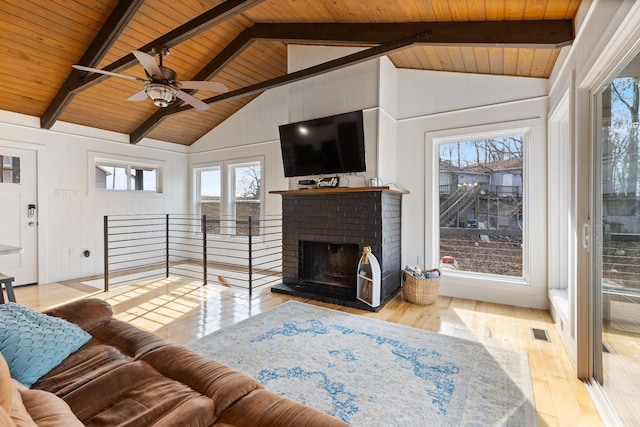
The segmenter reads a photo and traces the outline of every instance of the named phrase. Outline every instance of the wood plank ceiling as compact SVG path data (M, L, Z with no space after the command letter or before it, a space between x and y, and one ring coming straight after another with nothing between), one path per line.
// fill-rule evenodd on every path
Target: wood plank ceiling
M1 109L38 117L45 128L54 127L57 120L128 134L133 144L146 137L189 146L268 88L306 75L287 76L287 43L341 44L367 47L363 54L313 70L318 73L348 65L352 61L387 55L397 68L548 78L562 46L570 44L573 38L573 23L580 0L289 0L39 0L0 0L0 81ZM158 44L170 47L170 55L164 59L164 65L174 70L180 80L213 80L225 83L231 90L226 96L204 91L190 92L210 105L207 111L199 111L177 102L166 108L158 108L148 99L141 102L128 102L126 98L142 89L144 83L72 70L73 63L145 78L143 67L132 58L131 50L149 51Z

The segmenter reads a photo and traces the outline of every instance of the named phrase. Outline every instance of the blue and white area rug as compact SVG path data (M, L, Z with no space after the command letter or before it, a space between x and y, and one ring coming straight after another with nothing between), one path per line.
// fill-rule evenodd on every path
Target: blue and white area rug
M323 411L355 426L536 426L537 422L527 354L496 348L490 348L478 343L297 302L289 301L266 312L214 333L187 345L199 353L218 360L259 380L267 389Z

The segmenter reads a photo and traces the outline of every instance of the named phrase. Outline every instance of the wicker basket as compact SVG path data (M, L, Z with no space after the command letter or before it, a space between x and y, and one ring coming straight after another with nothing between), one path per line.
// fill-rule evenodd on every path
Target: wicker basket
M434 303L437 299L439 295L440 283L440 271L437 269L422 271L425 273L434 271L438 273L438 278L417 278L406 271L402 270L401 275L402 289L405 300L414 304L427 305Z

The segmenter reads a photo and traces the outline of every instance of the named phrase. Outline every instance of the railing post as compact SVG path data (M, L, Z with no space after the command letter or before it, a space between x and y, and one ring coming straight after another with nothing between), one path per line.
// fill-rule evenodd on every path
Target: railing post
M166 272L165 273L165 278L168 278L170 274L170 269L169 265L170 259L170 246L169 248L170 243L169 228L170 219L170 215L166 213L165 230L165 235L166 233L165 240L165 259L166 257L165 268Z
M252 294L252 238L252 218L250 215L248 218L248 228L249 226L248 233L248 271L249 291L249 296L251 300Z
M207 219L206 215L202 215L201 223L202 237L203 241L202 242L202 247L203 269L203 284L206 286L208 282L207 279Z
M104 249L104 292L108 291L109 287L109 247L108 236L109 238L108 231L108 216L105 215L103 221L103 225L104 243L103 241Z

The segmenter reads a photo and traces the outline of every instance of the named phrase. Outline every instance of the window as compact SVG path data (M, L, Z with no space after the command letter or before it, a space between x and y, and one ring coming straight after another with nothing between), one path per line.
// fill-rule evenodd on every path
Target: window
M523 167L524 135L509 135L440 144L439 149L439 218L440 234L439 249L441 261L455 269L472 272L515 277L523 277L523 208L525 199Z
M252 235L259 235L259 224L261 209L261 166L259 161L249 162L250 163L234 164L229 166L230 180L233 186L231 206L232 214L236 224L235 234L245 236L249 234L249 218L251 218L252 228L251 227Z
M251 219L251 232L254 237L260 234L260 222L262 211L262 160L248 160L229 163L222 163L195 169L196 193L196 204L199 215L206 215L207 227L207 233L223 235L249 236L249 219Z
M221 167L217 166L210 168L199 170L197 174L197 186L198 190L197 195L198 197L197 202L199 214L205 216L207 221L207 233L220 234L221 206Z
M99 190L124 191L138 191L159 192L159 169L156 167L124 164L105 162L95 162L95 188Z

